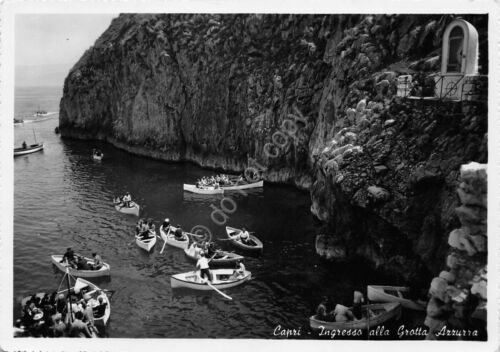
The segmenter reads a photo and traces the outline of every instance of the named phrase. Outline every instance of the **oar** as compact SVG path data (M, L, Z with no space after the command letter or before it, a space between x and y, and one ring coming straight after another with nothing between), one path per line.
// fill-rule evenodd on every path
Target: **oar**
M229 296L222 292L211 284L208 280L206 282L208 286L218 293L224 297L229 300L232 300L232 297Z
M134 242L135 244L136 239L137 239L135 234L134 236L134 240L130 243L127 245L129 246L133 244Z
M164 244L160 252L160 254L162 254L166 245L166 240L164 240ZM170 234L171 228L169 225L169 229L166 235L167 236Z

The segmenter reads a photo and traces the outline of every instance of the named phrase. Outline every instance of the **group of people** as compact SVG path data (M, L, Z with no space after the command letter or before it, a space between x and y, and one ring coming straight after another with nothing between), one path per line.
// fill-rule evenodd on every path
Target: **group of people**
M208 281L208 282L212 282L213 280L210 270L210 266L209 264L211 260L212 260L214 256L209 258L205 255L205 251L201 251L200 256L196 264L196 270L199 270L199 277ZM241 259L236 263L236 267L232 274L227 280L235 280L245 275L245 267Z
M228 175L222 174L219 175L207 177L205 176L198 180L196 184L197 188L211 187L218 188L221 186L230 185L236 182L236 183L244 181L243 177L239 176L236 180L232 181L230 180Z
M172 233L172 230L176 240L181 241L185 240L183 233L184 233L182 229L180 224L179 224L175 227L170 224L170 219L166 217L161 227L164 233L168 234L169 232Z
M130 207L130 203L132 202L132 198L131 197L130 192L126 192L123 196L119 197L114 201L117 203L121 203L121 206L124 207Z
M52 294L36 295L31 296L25 303L23 307L23 317L16 322L16 326L22 331L29 330L30 336L41 337L92 337L93 334L98 332L93 320L102 317L105 313L107 304L104 300L102 292L89 292L90 288L85 288L79 291L72 288L68 297L61 293L53 292Z
M353 304L351 308L345 306L341 304L334 304L330 302L327 296L323 296L321 301L316 310L316 318L321 321L338 322L344 322L362 319L362 305L365 303L364 296L360 291L354 290ZM331 307L335 307L332 310ZM330 308L331 310L327 309Z
M152 220L151 218L146 221L145 219L139 219L139 220L136 225L136 235L141 237L140 238L143 240L151 238L155 236L155 225L153 222L153 218Z
M98 270L102 268L103 264L101 256L95 252L92 253L93 260L90 262L84 257L81 255L73 253L75 252L71 248L67 248L67 249L62 258L60 263L64 263L68 265L72 268L78 270Z

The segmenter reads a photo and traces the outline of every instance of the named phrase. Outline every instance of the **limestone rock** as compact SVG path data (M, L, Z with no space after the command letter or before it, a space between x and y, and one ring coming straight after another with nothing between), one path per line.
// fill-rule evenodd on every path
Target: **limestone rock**
M376 201L377 202L381 202L389 200L390 196L390 192L385 189L384 188L373 185L367 188L367 190L372 199Z

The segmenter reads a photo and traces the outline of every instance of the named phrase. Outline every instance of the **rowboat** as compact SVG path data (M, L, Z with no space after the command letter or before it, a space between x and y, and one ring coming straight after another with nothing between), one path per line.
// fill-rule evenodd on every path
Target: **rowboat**
M99 317L94 315L94 322L101 322L106 325L110 317L111 310L109 297L96 285L88 281L81 278L77 278L75 284L74 288L75 292L80 291L81 295L90 294L92 298L90 300L92 308L96 308L99 303L99 297L102 297L103 301L103 304L106 304L105 314Z
M368 300L376 302L399 302L405 308L422 311L426 309L426 304L415 301L404 297L407 296L409 291L409 287L397 286L389 286L367 285L367 294Z
M145 239L141 239L143 238L139 235L135 235L136 240L136 244L141 248L147 251L149 253L155 244L157 239L156 234L152 231L149 232L152 237Z
M219 250L211 260L210 262L210 266L219 266L230 265L234 266L239 260L243 260L244 257L235 253ZM185 248L184 251L187 257L195 261L199 259L194 250L194 247Z
M188 184L183 184L183 187L184 191L201 194L223 194L224 190L221 188L216 188L213 186L207 186L197 187L196 185Z
M114 202L115 208L118 211L127 214L136 215L134 216L139 216L140 208L140 206L136 203L132 201L129 203L129 207L124 206L122 201L118 201L117 203L116 199Z
M211 285L218 289L225 289L237 286L251 279L251 272L245 270L241 275L235 274L235 269L212 269L210 270L212 278ZM207 291L213 289L207 284L205 279L200 278L198 270L177 274L171 276L171 288L189 288L191 289Z
M43 150L44 146L43 143L35 143L26 148L21 147L19 148L14 148L14 156L19 156L37 152Z
M337 322L323 321L316 318L316 314L310 317L310 327L314 329L337 329L341 330L356 329L370 329L379 325L393 318L399 318L401 314L402 308L400 303L384 303L382 304L371 304L362 306L362 312L363 318L359 320L355 320L343 322Z
M225 191L241 190L246 189L263 187L263 180L255 182L250 183L245 181L239 182L229 185L221 185L220 187Z
M96 270L78 270L71 267L66 263L61 263L63 255L51 255L52 262L57 268L63 272L66 272L66 269L68 269L70 274L77 277L84 277L89 278L105 276L110 276L110 265L104 262L100 269ZM94 260L90 258L84 257L88 264L93 264Z
M242 241L238 239L234 239L232 236L239 234L241 231L241 229L234 228L229 226L226 226L226 232L229 239L230 239L233 244L242 249L248 250L259 251L263 249L263 243L256 237L252 235L249 235L249 239L247 244L243 243Z
M162 239L169 245L177 248L184 249L188 248L189 242L189 238L186 232L182 232L182 236L180 239L176 239L174 233L177 229L176 227L170 226L170 228L167 232L167 233L163 230L163 226L160 226L160 234Z

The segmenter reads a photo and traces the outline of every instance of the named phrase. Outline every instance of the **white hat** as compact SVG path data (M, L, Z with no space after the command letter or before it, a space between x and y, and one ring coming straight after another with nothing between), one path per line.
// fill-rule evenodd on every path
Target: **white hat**
M164 221L166 222L170 222L171 221L167 218L166 217Z

